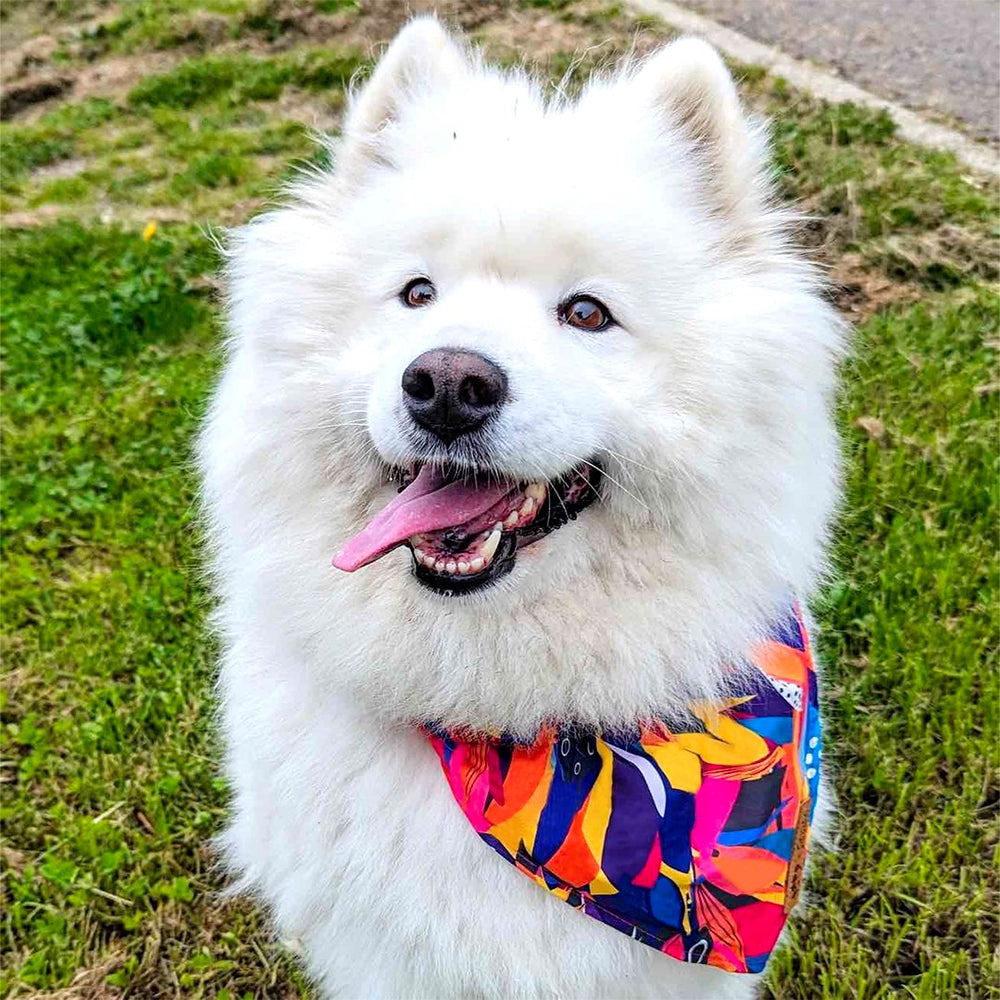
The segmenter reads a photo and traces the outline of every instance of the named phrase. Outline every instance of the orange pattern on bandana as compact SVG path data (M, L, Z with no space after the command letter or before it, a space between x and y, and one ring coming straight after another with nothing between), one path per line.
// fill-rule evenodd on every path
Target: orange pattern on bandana
M427 727L427 735L439 756L453 795L474 829L490 847L542 887L588 915L682 961L708 964L734 972L762 972L800 890L811 819L818 791L821 731L815 670L804 625L797 607L752 654L757 675L715 705L691 705L692 725L682 731L652 721L627 732L584 734L547 725L529 745L502 736L474 738Z

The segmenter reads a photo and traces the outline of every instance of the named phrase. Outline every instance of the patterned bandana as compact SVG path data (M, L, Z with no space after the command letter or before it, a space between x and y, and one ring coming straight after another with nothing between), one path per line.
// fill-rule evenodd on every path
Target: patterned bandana
M811 820L818 792L821 737L815 669L804 624L797 607L751 654L760 676L748 671L741 676L742 690L733 690L719 705L691 705L692 724L677 730L654 721L629 732L587 734L546 726L532 744L428 728L426 734L438 754L453 795L477 833L497 853L549 892L590 916L678 960L715 966L733 972L761 973L799 895Z

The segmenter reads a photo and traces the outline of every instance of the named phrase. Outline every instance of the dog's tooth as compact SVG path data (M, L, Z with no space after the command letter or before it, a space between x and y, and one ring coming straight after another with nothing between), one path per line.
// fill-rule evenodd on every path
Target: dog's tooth
M457 569L459 574L462 575L468 574L470 568L470 564L465 561L461 560L457 562Z
M485 566L485 561L480 555L470 560L469 567L472 572L480 572Z
M444 573L446 570L446 561L442 559L438 560L434 563L434 570L439 573Z
M501 539L501 532L499 524L491 534L487 540L482 550L482 556L486 564L489 563L495 554Z
M424 551L419 548L413 548L413 554L418 563L423 561L424 555Z
M528 496L520 507L519 513L521 517L528 517L534 513L536 505L535 501L532 497Z
M503 528L503 524L501 521L497 521L493 526L491 530L491 535L495 532L502 532Z
M524 491L525 495L533 500L537 503L539 503L543 500L545 493L545 488L544 484L535 482L528 485Z
M512 527L517 524L519 517L518 511L515 510L510 512L503 522L505 526Z
M436 558L432 555L425 555L424 564L428 569L434 570L436 567Z
M446 565L446 571L450 574L454 575L457 571L457 563L454 561L448 561Z

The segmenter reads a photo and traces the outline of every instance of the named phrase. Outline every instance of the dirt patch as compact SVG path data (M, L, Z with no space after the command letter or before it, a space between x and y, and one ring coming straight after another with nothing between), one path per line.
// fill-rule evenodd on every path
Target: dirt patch
M66 214L61 206L53 204L46 204L32 210L9 212L3 214L2 221L4 228L32 228L46 224L55 220Z
M582 31L573 31L571 26L540 11L523 11L511 0L360 0L357 12L326 14L317 12L303 0L273 0L242 21L247 35L239 40L239 49L265 53L285 50L302 42L312 45L335 44L358 49L374 57L412 16L433 13L447 24L464 32L473 33L483 30L490 37L505 25L512 25L508 34L512 42L524 46L554 48L574 48L580 42L569 36L584 35ZM526 25L542 25L533 33L526 31Z
M911 303L919 299L925 292L918 285L891 280L886 274L867 265L861 255L856 253L842 255L828 273L828 295L840 313L853 324L863 323L879 311L893 305Z
M33 101L23 102L8 114L1 115L5 119L13 118L29 123L37 120L55 104L65 100L80 101L93 97L122 101L137 82L147 75L164 72L179 61L182 56L173 52L152 52L106 59L64 74L59 78L63 83L62 89L46 94L38 94ZM31 85L29 80L4 87L3 96Z
M107 0L74 0L73 4L57 4L47 0L16 0L3 5L2 31L0 35L0 75L4 81L31 71L48 62L60 45L91 36L118 17L120 13L116 5L109 5Z
M192 221L189 213L175 206L127 206L103 204L89 207L82 211L79 207L55 204L44 204L35 209L3 213L2 220L4 228L32 228L48 224L59 219L75 219L98 220L104 225L118 224L141 227L151 221L163 223Z
M10 119L26 108L62 96L73 86L74 77L65 75L44 75L30 78L3 88L0 92L0 120L5 121Z
M103 60L80 70L75 77L71 97L75 100L82 100L91 97L123 98L142 77L162 72L178 61L174 53L144 53L139 55Z
M58 40L54 35L43 34L28 38L22 45L11 48L9 40L9 32L5 23L4 29L0 34L3 44L0 44L0 79L5 81L24 74L47 63L58 46Z
M620 48L620 41L611 30L598 34L591 25L575 20L564 20L533 10L511 11L508 16L487 25L478 37L490 46L516 53L533 62L541 62L557 53L570 53L581 57L605 53L610 54Z
M80 173L90 165L88 161L82 158L70 158L35 169L32 173L32 182L41 183L53 180L70 178Z

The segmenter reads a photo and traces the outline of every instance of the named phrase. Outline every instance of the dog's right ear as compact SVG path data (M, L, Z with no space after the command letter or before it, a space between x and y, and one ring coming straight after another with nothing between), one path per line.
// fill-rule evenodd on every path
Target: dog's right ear
M345 124L338 160L338 173L351 184L359 181L372 164L392 165L386 140L412 97L461 81L469 73L469 61L465 52L450 36L434 16L425 16L411 20L397 35L376 66L372 75L352 97Z

